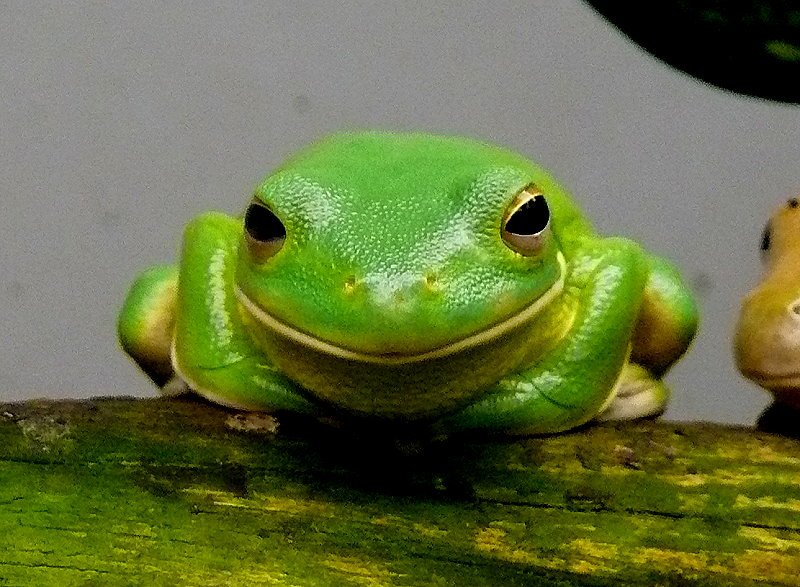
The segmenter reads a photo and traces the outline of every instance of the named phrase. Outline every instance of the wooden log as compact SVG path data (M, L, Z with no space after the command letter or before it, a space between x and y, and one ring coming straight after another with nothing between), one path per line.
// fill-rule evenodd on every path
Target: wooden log
M559 436L507 440L479 439L424 443L385 441L366 432L341 432L302 421L276 420L262 415L246 415L191 400L100 399L89 401L40 401L0 405L0 585L566 585L800 585L800 441L742 428L651 421L593 426Z

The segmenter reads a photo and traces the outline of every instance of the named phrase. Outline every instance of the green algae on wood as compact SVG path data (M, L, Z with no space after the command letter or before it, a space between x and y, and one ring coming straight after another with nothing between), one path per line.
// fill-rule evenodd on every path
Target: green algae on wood
M658 422L606 424L546 438L439 443L403 450L370 437L346 435L299 422L244 415L193 401L107 399L82 402L34 402L0 405L0 584L124 585L135 584L206 585L239 584L262 585L797 585L800 567L800 441L739 428Z

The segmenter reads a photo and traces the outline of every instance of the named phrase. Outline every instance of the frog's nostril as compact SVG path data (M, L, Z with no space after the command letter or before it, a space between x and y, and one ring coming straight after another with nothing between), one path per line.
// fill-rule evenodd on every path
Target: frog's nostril
M430 273L425 276L424 281L426 288L430 290L436 290L438 286L438 278L436 274Z
M799 299L792 302L789 306L789 311L793 318L800 321L800 299Z
M352 293L355 288L357 281L355 275L351 275L346 278L344 285L344 289L345 293Z

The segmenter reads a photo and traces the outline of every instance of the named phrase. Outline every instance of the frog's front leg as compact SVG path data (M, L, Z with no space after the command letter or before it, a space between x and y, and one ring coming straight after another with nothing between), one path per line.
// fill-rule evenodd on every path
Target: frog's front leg
M644 296L632 340L631 362L626 365L618 382L614 401L598 416L601 420L634 418L657 415L664 411L671 392L661 378L666 371L687 349L696 332L698 323L698 310L694 299L676 267L666 260L653 256L648 256L648 278L644 292Z
M534 365L502 380L481 400L442 422L443 429L452 431L481 429L514 434L531 434L563 431L586 422L597 416L613 396L617 382L628 358L631 340L648 273L644 254L635 243L622 239L592 239L585 244L573 259L563 295L566 303L576 308L572 327L557 346Z
M220 213L205 213L194 220L187 226L184 237L177 294L175 334L171 361L178 375L185 380L191 389L216 402L240 408L272 411L283 410L311 412L311 404L299 392L296 386L272 366L253 343L245 325L234 291L236 258L242 222Z
M687 349L697 331L698 321L698 308L689 288L674 265L667 260L648 255L647 260L649 268L648 278L636 327L633 334L631 360L643 366L657 376L661 376Z

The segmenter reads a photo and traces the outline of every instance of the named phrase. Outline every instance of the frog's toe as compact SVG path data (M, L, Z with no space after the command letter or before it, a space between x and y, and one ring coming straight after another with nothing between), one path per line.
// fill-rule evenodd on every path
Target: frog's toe
M600 414L597 419L601 421L614 420L626 420L657 416L665 410L670 394L669 390L662 380L655 378L646 368L634 363L629 363L624 368L616 385L616 389L613 398Z
M168 397L174 397L188 394L194 392L189 385L184 379L177 375L173 375L160 389L161 394Z

